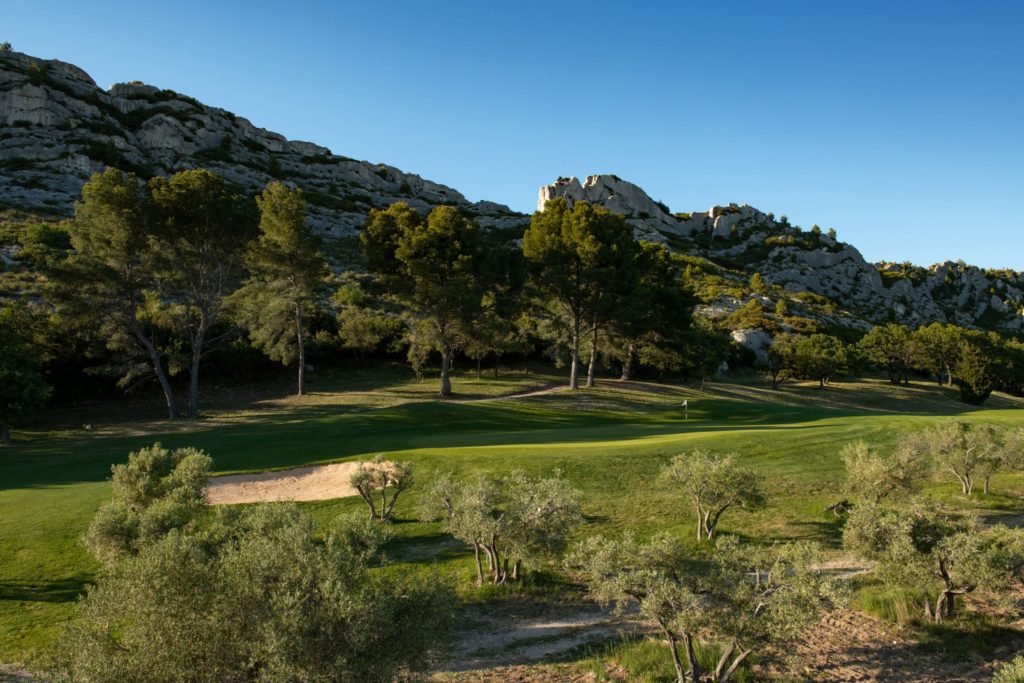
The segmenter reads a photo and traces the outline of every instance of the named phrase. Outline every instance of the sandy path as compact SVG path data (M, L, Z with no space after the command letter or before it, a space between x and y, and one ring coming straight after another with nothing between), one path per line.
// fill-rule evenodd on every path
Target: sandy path
M518 393L490 396L475 398L457 399L452 402L459 403L469 403L490 402L511 399L526 398L546 395L568 389L565 384L560 383L558 384L545 385L539 388L529 390Z
M212 477L206 489L209 504L235 504L261 502L325 500L356 495L356 490L349 484L349 476L358 465L358 461L259 473Z
M484 670L494 667L534 663L570 652L583 645L617 639L628 633L646 633L647 629L638 619L638 610L634 606L621 615L594 605L576 606L536 606L520 613L499 608L491 611L471 608L464 617L467 622L457 635L457 642L451 657L437 672L463 672Z

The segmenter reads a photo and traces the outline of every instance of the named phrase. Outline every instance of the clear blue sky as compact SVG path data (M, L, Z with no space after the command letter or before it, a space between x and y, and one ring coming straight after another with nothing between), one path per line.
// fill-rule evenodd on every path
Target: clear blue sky
M5 2L0 33L20 51L76 63L103 85L134 79L179 91L235 112L270 130L329 146L335 153L390 164L456 188L473 200L485 198L532 212L538 187L561 175L613 173L638 184L679 212L735 201L789 216L795 224L833 226L870 259L909 260L924 264L958 258L981 265L1024 268L1024 2L617 2L284 2L34 2Z

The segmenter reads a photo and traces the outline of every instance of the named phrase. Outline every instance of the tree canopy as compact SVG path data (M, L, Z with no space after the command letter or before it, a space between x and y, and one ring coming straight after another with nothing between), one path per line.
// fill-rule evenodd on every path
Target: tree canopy
M306 205L300 190L290 188L279 182L271 182L256 200L260 212L259 237L250 244L244 258L250 277L230 296L236 318L249 331L250 339L272 359L288 364L298 361L297 395L304 395L305 388L307 320L316 308L318 295L327 272L327 266L319 248L319 242L306 223Z

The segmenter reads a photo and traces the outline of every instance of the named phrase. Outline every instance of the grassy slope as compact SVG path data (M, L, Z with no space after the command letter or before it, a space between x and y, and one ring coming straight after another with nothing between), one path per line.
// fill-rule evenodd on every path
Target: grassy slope
M880 382L839 385L825 392L805 387L778 392L736 385L717 385L702 393L681 387L606 384L598 389L512 400L444 403L429 399L434 384L414 384L386 374L346 378L343 391L323 391L306 399L223 400L202 423L190 426L140 422L134 415L106 406L106 412L42 416L37 427L17 435L23 444L2 453L0 469L0 661L23 660L46 646L72 611L73 600L90 579L96 567L77 541L92 515L108 494L109 465L124 461L129 451L158 439L168 446L195 445L210 452L220 473L277 468L385 453L415 462L421 482L436 470L506 472L515 467L546 474L558 466L582 491L589 522L581 533L671 529L690 537L692 520L684 501L651 486L652 477L674 452L696 446L733 451L766 474L772 502L765 511L727 515L721 529L758 541L779 538L813 538L835 548L838 541L837 520L823 508L836 500L841 469L837 454L842 445L860 437L885 448L906 431L922 427L945 415L958 414L969 420L1012 424L1024 420L1024 406L1006 399L992 399L991 410L967 410L946 392L925 383L898 390ZM440 567L444 572L470 573L468 555L433 525L414 521L415 491L399 504L399 521L389 554L403 566ZM515 375L497 380L461 378L455 388L473 399L541 387L557 377ZM993 514L1020 508L1024 477L1007 475L995 482L996 494L970 504L990 508ZM338 513L362 509L357 499L308 504L325 524ZM957 502L953 485L935 484L929 493ZM67 427L88 420L96 424L92 433ZM679 405L684 398L690 401L689 419L684 421Z

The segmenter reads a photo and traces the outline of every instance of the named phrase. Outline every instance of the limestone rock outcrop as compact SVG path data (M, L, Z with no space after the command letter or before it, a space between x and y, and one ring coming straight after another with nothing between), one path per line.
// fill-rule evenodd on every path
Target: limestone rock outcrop
M368 211L402 200L421 210L444 203L459 206L485 227L522 227L529 218L493 201L470 202L457 190L385 164L350 159L312 142L289 140L225 109L206 105L185 95L138 82L119 83L104 91L76 65L0 51L0 207L53 216L69 216L87 178L109 165L147 177L193 168L209 168L254 193L275 177L303 189L308 202L311 227L329 237L351 236L362 224ZM742 288L754 272L797 300L808 299L821 324L856 327L893 320L914 324L938 321L1024 332L1024 275L1011 271L990 271L951 261L923 269L902 264L869 264L857 249L817 230L807 232L748 205L713 206L707 211L675 213L634 184L610 174L589 176L582 184L577 178L561 178L539 189L538 210L554 197L599 204L624 216L640 239L655 241L711 262L733 289ZM727 294L706 307L723 313L739 308L743 302Z
M737 227L759 225L767 220L767 216L752 207L745 205L714 206L705 213L672 214L666 205L653 199L637 185L610 174L589 176L582 185L576 177L559 177L554 183L540 187L537 208L542 211L547 201L556 197L563 197L571 203L575 201L585 201L603 206L612 211L624 215L636 230L638 238L665 243L667 234L685 236L708 233L715 237L729 237Z
M1008 271L988 272L979 268L951 262L918 269L904 278L901 264L871 264L850 244L842 243L820 230L806 232L748 205L714 206L706 212L671 213L663 203L653 201L641 188L614 175L594 175L581 184L576 178L561 178L539 189L538 210L553 197L564 197L569 201L587 201L624 215L638 238L658 242L742 271L744 275L727 275L741 282L757 271L769 285L776 285L793 294L806 292L828 298L839 307L839 311L817 313L823 324L864 328L870 323L898 321L913 325L937 321L1018 331L1024 331L1024 274ZM739 307L739 300L722 300L707 310L724 314Z
M228 111L203 104L190 97L137 82L115 84L105 92L80 68L55 60L42 60L17 52L3 52L0 61L0 206L59 215L69 215L86 179L108 165L149 177L199 167L209 168L254 192L276 177L302 188L309 203L311 226L326 235L349 235L363 223L367 211L401 200L421 209L444 203L463 206L485 225L521 224L526 218L501 205L488 202L470 204L459 191L384 164L375 164L332 154L329 149L309 142L289 140Z

